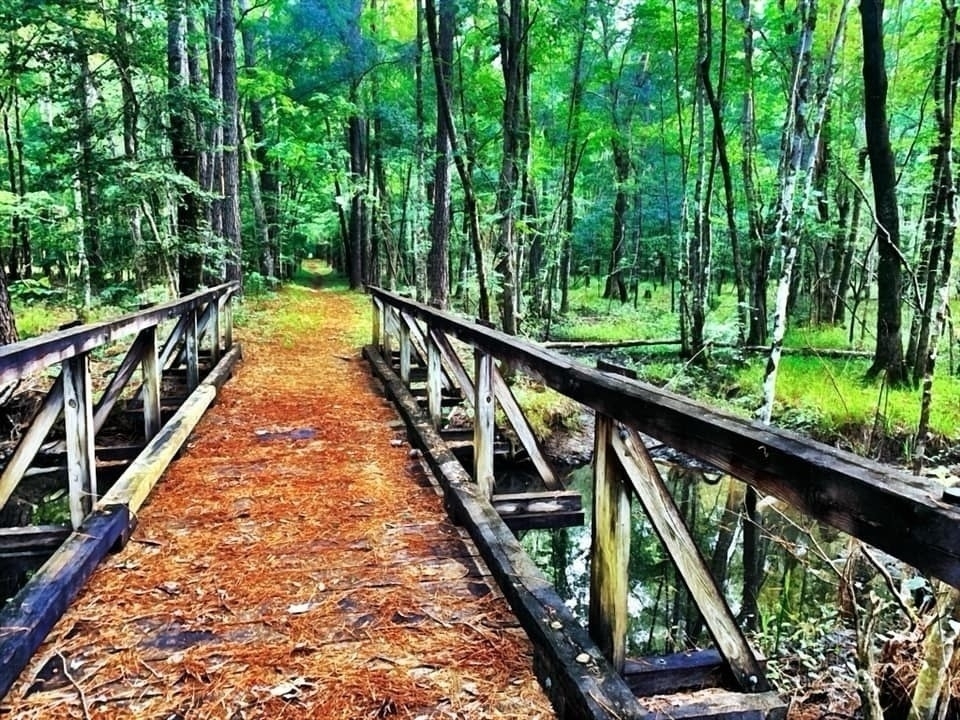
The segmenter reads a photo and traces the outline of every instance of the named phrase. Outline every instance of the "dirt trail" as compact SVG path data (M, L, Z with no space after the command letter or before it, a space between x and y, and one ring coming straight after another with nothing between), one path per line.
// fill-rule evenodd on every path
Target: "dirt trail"
M476 564L475 553L446 518L441 502L394 425L395 413L375 391L357 348L369 323L365 299L321 287L290 287L238 332L246 359L144 508L132 542L100 568L4 700L0 714L18 718L321 718L548 718L554 716L531 671L531 648L498 593L489 589Z

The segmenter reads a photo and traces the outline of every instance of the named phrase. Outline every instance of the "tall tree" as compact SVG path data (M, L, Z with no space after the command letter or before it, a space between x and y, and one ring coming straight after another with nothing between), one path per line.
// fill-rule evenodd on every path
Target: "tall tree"
M183 178L177 183L175 224L178 241L179 290L183 294L190 294L202 284L204 257L200 228L202 212L198 195L200 179L199 151L197 145L196 122L190 98L190 73L187 44L187 11L186 0L167 0L167 48L168 130L174 170Z
M878 250L876 343L873 362L867 372L869 379L882 374L890 386L898 386L908 380L901 334L902 272L902 255L900 249L900 221L897 197L897 171L891 146L887 112L888 79L886 74L883 24L884 0L862 0L860 6L863 47L863 66L865 131L873 185L873 194L877 226L875 231Z
M449 106L452 100L453 58L456 11L454 0L439 0L438 34L438 52L433 56L434 74L437 84L437 124L435 136L435 152L432 191L433 199L429 230L430 244L427 261L428 286L431 304L441 308L447 308L450 283L449 272L449 244L451 213L450 167L452 159L451 139L447 125L443 120L444 105Z

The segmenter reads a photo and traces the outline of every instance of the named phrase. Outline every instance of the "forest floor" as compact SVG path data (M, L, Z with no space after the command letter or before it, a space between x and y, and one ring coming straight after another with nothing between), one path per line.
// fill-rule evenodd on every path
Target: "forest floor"
M377 393L359 350L369 328L367 299L320 285L288 286L274 298L256 300L238 334L246 358L142 510L134 537L123 550L107 559L51 633L0 706L0 716L31 718L284 718L551 718L555 716L533 673L532 648L497 589L489 587L476 551L447 518L440 497L407 444L392 407Z

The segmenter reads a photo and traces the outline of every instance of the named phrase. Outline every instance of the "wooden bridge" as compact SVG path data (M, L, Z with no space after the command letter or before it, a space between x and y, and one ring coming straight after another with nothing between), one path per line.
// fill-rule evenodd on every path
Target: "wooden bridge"
M73 527L5 530L7 562L42 557L56 539L64 542L0 613L0 710L22 717L448 717L675 718L782 718L787 710L716 586L640 437L644 432L954 585L960 585L960 513L935 486L844 452L734 418L610 372L592 369L532 344L373 287L373 342L363 351L407 428L400 436L361 380L346 339L333 337L337 313L317 335L326 339L307 386L257 371L257 348L199 429L193 428L240 356L232 334L229 285L116 320L0 349L0 386L46 367L61 365L60 373L0 478L0 496L5 501L32 471L53 466L69 487ZM496 363L527 374L597 412L589 627L582 628L520 547L513 530L580 523L583 513L578 494L562 488ZM626 657L627 575L632 501L641 503L705 619L716 648L652 659ZM498 406L544 487L509 497L496 493L494 467L502 447L495 421ZM134 337L114 374L95 402L88 371L90 354L121 337ZM143 417L142 441L111 450L97 443L115 414L133 409ZM104 494L98 488L98 466L107 457L133 459ZM447 408L463 403L474 409L469 435L446 427ZM255 387L278 408L273 415L231 394ZM150 489L193 431L191 445L145 505ZM286 370L303 365L297 348L259 348L282 357ZM243 456L222 449L229 435L248 438ZM433 475L424 475L404 440L416 446ZM346 377L354 384L331 395L323 390ZM339 463L328 463L333 446L350 452ZM192 460L204 471L180 478ZM352 494L324 497L335 486ZM161 323L172 327L159 343ZM143 383L131 382L139 366Z

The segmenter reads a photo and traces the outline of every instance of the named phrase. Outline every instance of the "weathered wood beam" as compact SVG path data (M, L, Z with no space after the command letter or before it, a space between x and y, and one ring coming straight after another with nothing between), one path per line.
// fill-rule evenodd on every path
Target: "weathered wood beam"
M429 334L436 344L440 352L444 367L448 370L455 386L459 387L463 397L472 402L475 393L474 384L467 371L449 340L444 334L431 328Z
M422 365L428 364L428 355L429 355L427 334L420 325L416 318L403 314L403 320L407 324L410 334L413 347ZM441 364L442 376L441 382L444 389L449 389L453 387L453 383L445 368L444 369Z
M542 343L543 348L554 349L595 350L631 347L681 345L680 339L656 339L650 340L632 339L619 341L549 341Z
M379 350L382 344L382 333L384 306L383 302L378 299L372 299L371 322L371 344Z
M411 342L409 326L405 321L405 317L401 312L401 318L399 324L399 344L400 354L399 365L401 381L405 384L409 386L410 382L411 360Z
M184 337L185 345L186 371L186 384L188 392L195 390L200 383L199 362L199 335L196 309L188 310Z
M505 359L564 395L614 418L677 449L701 459L782 500L809 515L877 547L925 572L960 588L960 508L941 502L943 488L934 482L779 429L741 419L664 390L640 382L604 373L525 341L372 287L370 293L429 323L432 331L450 334L501 359Z
M50 554L58 548L73 531L61 525L37 525L31 526L4 528L0 528L0 561L9 555L18 555L24 553L45 553Z
M611 446L615 432L614 421L610 418L598 413L595 424L593 510L590 573L589 627L591 636L613 667L619 672L623 669L626 656L626 637L628 624L629 564L631 519L629 488L623 480L621 471Z
M20 378L128 335L136 334L142 329L179 316L191 309L199 308L211 299L231 294L237 290L236 283L227 283L208 290L199 291L184 298L132 313L113 320L68 329L0 347L0 386L13 382Z
M145 346L143 350L141 366L143 378L142 394L144 426L144 437L148 441L156 435L162 425L161 416L161 373L157 348L156 328L146 328L142 333L145 338Z
M442 410L442 365L441 352L436 340L432 336L427 339L427 382L428 412L435 429L439 429L443 423Z
M735 679L741 689L748 692L762 692L770 689L762 668L724 598L723 593L711 573L652 459L635 430L625 429L623 438L618 431L611 434L612 448L648 518L696 604L717 647L728 663Z
M95 456L95 437L93 421L92 393L88 353L65 359L62 366L64 382L64 420L66 436L67 470L69 493L69 503L72 526L78 528L96 501L97 492Z
M574 491L550 491L542 492L507 494L495 494L491 499L492 504L506 524L514 531L523 530L582 526L584 519L581 494Z
M4 505L34 460L46 437L63 410L64 400L64 379L62 371L46 395L40 408L31 421L29 426L22 436L13 454L9 459L0 478L0 508Z
M87 517L82 525L70 535L61 547L33 576L14 598L7 602L0 613L0 697L6 694L41 643L103 558L125 533L129 525L129 517L125 507L113 506L100 509Z
M481 495L488 500L493 495L495 480L494 458L495 406L493 388L494 365L492 356L478 351L475 355L474 434L474 477Z

